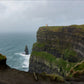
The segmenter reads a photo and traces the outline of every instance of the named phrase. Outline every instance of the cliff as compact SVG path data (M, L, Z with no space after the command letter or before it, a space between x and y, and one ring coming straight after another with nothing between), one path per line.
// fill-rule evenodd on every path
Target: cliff
M37 41L33 46L33 47L30 59L29 72L25 72L13 69L9 67L6 63L7 57L1 54L0 55L0 84L84 84L84 61L81 60L84 60L84 25L73 25L71 26L60 26L56 27L50 26L52 27L40 27L37 33ZM66 77L67 75L67 79ZM31 72L33 73L30 73Z
M5 56L1 54L0 55L0 69L4 69L8 68L7 63L6 65L6 60L7 60L6 56Z
M84 25L73 25L69 26L54 26L40 27L38 31L37 32L37 41L33 46L32 53L30 59L30 64L29 68L30 70L28 71L32 72L35 72L39 73L43 72L50 73L57 73L62 75L66 75L66 73L68 73L71 67L72 67L78 62L84 59Z
M51 74L47 74L43 73L39 74L35 73L32 73L21 71L14 69L10 68L6 63L6 58L7 60L6 56L5 56L1 54L0 55L0 84L49 84L47 83L52 84L57 84L55 83L59 84L63 84L64 82L64 81L63 77L57 75Z
M6 56L3 56L1 53L0 55L0 61L4 60L2 61L4 62L0 62L0 84L81 84L79 83L83 84L84 82L82 80L78 82L77 83L74 79L73 81L71 80L67 80L69 81L64 80L64 78L63 77L56 74L49 74L43 73L39 74L34 72L35 73L32 73L21 71L14 69L13 69L6 65L6 60L5 62ZM82 61L81 65L83 63Z

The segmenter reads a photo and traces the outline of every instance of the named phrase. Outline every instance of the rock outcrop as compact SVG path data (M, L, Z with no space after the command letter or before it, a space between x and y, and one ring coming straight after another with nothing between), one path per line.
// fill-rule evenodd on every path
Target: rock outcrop
M37 41L33 46L32 53L30 59L30 64L29 68L30 70L28 71L32 72L36 72L40 73L42 72L53 73L57 73L61 71L62 71L62 74L65 70L67 72L71 67L70 68L71 64L69 63L75 63L84 59L84 25L73 25L69 26L56 26L40 27L37 33ZM65 66L62 65L64 62ZM64 69L67 68L67 70Z
M6 65L6 60L7 60L6 56L5 56L1 54L0 55L0 69L4 69L8 68L7 63Z
M30 54L29 53L27 45L25 46L25 50L24 50L26 55Z

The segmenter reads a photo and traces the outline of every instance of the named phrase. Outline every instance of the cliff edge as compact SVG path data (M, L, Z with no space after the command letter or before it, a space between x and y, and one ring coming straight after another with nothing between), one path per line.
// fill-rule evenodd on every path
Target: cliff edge
M6 56L5 56L1 54L0 55L0 84L55 84L55 83L59 84L63 84L64 82L64 81L63 77L57 75L53 75L42 73L40 74L36 73L32 73L21 71L14 69L10 68L6 63L6 58L7 60Z
M60 74L64 76L70 71L71 67L72 67L78 62L82 61L84 58L84 25L73 25L69 26L48 26L40 27L38 31L37 32L37 41L33 46L32 53L30 59L29 71L32 72L40 73L44 72L53 74L53 73L57 74L56 73Z

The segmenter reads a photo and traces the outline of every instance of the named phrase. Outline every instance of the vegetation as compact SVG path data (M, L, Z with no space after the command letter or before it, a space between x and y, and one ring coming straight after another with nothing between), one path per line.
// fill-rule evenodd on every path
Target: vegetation
M84 28L84 24L82 25L70 25L70 27L79 28Z
M45 43L41 43L37 42L33 44L33 49L34 47L37 48L35 47L41 48L45 47Z
M55 62L56 58L52 55L46 52L38 52L34 51L33 50L32 55L37 57L38 58L42 58L44 60L49 61L47 62L51 63Z
M55 74L51 74L41 73L41 75L51 79L52 81L63 82L64 82L64 78L62 76Z
M56 45L56 47L52 48L54 47L49 48L49 46L47 49L46 45L47 44L43 43L36 42L33 46L33 50L35 47L36 52L37 51L43 50L44 52L46 48L48 51L48 48L51 50L51 51L56 50L58 50L59 53L63 54L63 58L64 60L68 60L70 62L78 62L79 60L79 59L76 52L72 49L66 48L68 49L64 49L60 47L60 44ZM44 53L42 53L40 52L40 57L42 55L43 58L43 54L45 56ZM48 57L49 56L48 54L47 52L47 54L45 53L47 55L48 55L47 57L46 55L46 57L50 58ZM52 55L51 58L52 60ZM36 49L37 49L38 50L36 50ZM36 55L35 54L35 56L36 56Z
M81 40L83 35L84 37L84 25L72 25L68 26L48 26L40 27L39 31L38 29L37 37L40 37L38 38L38 42L36 42L33 46L34 49L31 55L36 57L36 59L39 59L37 60L38 62L40 58L40 62L42 60L43 62L43 60L47 62L52 66L57 66L59 73L60 71L63 76L63 74L65 75L70 72L71 77L72 76L74 76L78 74L84 73L84 69L83 68L84 68L83 64L75 67L74 66L80 59L78 55L73 49L74 45L75 46L79 44L75 44L81 41L80 38ZM57 53L60 58L56 58L55 56L52 55L55 55L56 51ZM64 32L63 37L61 33L59 33L60 32L64 31L65 33ZM74 67L71 71L70 70L73 66ZM54 79L55 79L55 76L51 77ZM55 31L56 32L59 32L57 33L56 34L55 36ZM50 54L46 52L50 52L52 54ZM72 30L69 28L73 28ZM69 34L66 33L69 32ZM43 40L43 42L40 41ZM81 35L81 39L80 37ZM76 69L77 67L77 71ZM75 29L76 28L78 29ZM59 55L60 54L60 57ZM82 72L81 70L82 69Z
M79 63L78 63L73 67L71 69L68 75L68 76L73 77L71 76L76 77L77 77L81 75L84 75L84 61L83 61Z
M83 62L76 64L78 65L75 65L74 69L75 71L79 70L83 70L84 68L84 61L81 61Z
M82 28L80 29L84 30L84 25L72 25L68 26L46 26L40 27L41 30L41 28L45 29L46 27L46 30L54 31L55 32L59 31L59 33L61 29L64 28ZM44 31L43 29L42 31Z
M47 26L49 27L44 26L42 27L40 27L39 31L40 29L40 32L46 31L44 30L54 31L55 32L60 31L61 28L63 28L63 26Z
M63 58L66 60L68 60L70 62L78 62L79 58L78 60L77 53L72 49L65 49L64 56Z
M3 56L1 53L0 55L0 61L3 60L7 59L6 58L6 56Z
M34 56L39 59L40 58L42 60L44 60L51 64L52 64L52 67L54 65L58 67L59 71L61 71L61 74L65 74L67 72L68 73L70 71L71 67L75 65L75 63L72 63L62 59L63 58L57 58L54 56L46 52L39 52L33 51L31 55Z

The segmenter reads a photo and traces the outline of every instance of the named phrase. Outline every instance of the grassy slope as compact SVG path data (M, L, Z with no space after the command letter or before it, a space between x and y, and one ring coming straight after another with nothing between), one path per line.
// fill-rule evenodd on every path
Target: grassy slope
M7 57L1 54L0 55L0 61L3 60L7 59L5 58Z
M62 73L64 73L69 72L70 68L76 64L74 63L73 63L66 61L61 58L57 58L54 56L46 52L39 52L33 51L32 54L34 56L39 59L39 58L46 61L51 64L52 64L52 67L54 65L58 67L60 69L61 68L62 69Z

